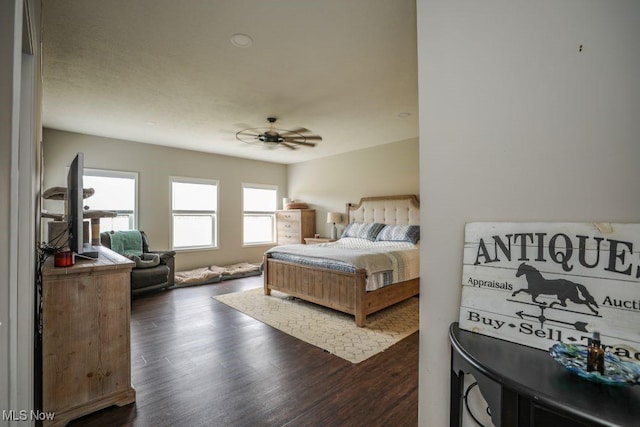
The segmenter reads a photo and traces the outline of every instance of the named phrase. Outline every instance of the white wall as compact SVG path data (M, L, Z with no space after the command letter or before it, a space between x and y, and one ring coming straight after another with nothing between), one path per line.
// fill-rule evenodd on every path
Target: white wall
M153 250L169 249L171 212L170 191L170 176L190 177L219 180L219 249L180 251L176 256L176 269L181 270L210 265L225 265L238 262L260 262L266 246L242 247L242 183L278 185L280 194L286 193L286 166L278 164L217 155L74 133L45 129L43 138L44 146L44 189L54 186L66 186L65 167L69 165L76 153L82 151L85 155L85 168L138 172L138 228L147 232ZM63 212L62 202L47 201L44 207L52 211Z
M19 88L20 74L19 69L16 65L16 39L20 34L16 17L20 15L15 11L21 9L18 1L0 3L0 118L0 185L0 255L0 303L0 408L10 408L10 395L9 366L12 347L10 345L9 303L12 291L15 290L15 278L11 276L11 271L15 266L15 261L10 254L16 247L15 242L10 239L13 222L11 197L13 188L15 188L13 171L14 159L12 153L16 148L18 126L16 117L19 110L19 100L15 92Z
M40 56L40 2L35 0L0 1L0 218L0 409L17 411L37 409L37 403L34 399L34 330L36 237L39 183L39 172L37 164L41 122L40 113L41 95ZM3 425L33 425L35 420L18 421L3 420ZM24 37L26 33L31 33L31 39Z
M450 322L457 321L461 290L462 256L464 223L471 221L597 221L640 222L640 167L640 115L640 1L550 0L537 1L509 0L417 0L420 121L420 184L422 208L421 315L419 405L420 426L448 426L450 354L447 332Z
M310 208L316 208L316 232L324 236L329 236L331 226L326 223L327 212L345 212L346 203L357 203L363 196L380 196L402 194L419 194L419 177L418 138L392 143L311 161L288 165L288 179L289 197L310 204ZM338 224L339 233L346 224Z

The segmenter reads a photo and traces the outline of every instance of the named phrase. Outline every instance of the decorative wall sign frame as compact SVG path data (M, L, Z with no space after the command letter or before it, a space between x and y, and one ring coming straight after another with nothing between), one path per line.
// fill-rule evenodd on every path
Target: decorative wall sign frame
M479 222L466 224L462 281L462 296L459 321L460 328L547 351L556 342L587 344L595 331L600 332L602 342L606 349L619 356L640 362L640 224L590 223L492 223Z

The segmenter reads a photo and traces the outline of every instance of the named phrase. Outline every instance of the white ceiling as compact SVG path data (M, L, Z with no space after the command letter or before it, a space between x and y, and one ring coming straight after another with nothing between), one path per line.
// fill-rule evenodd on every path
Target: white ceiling
M418 108L415 0L59 0L43 2L43 76L44 82L43 123L45 127L102 136L288 164L418 137ZM316 147L267 149L237 141L234 133L248 127L264 127L268 116L278 117L277 128L289 129L304 127L324 138ZM254 41L251 47L239 48L232 45L229 38L236 33L248 34ZM399 117L399 113L411 113L408 117Z

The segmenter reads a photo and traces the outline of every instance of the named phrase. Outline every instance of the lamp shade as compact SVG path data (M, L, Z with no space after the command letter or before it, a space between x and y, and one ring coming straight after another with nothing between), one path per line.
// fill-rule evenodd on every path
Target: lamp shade
M327 215L327 223L340 223L342 219L342 214L338 212L329 212Z

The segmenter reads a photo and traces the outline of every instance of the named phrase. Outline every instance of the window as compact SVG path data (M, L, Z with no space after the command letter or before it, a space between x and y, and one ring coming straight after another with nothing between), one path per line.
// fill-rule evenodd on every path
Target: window
M249 184L243 184L243 243L246 245L275 243L275 214L277 199L277 187L273 186Z
M118 216L109 218L100 218L100 231L113 231L135 229L137 224L136 214L137 198L137 182L138 174L133 172L124 172L92 169L84 168L83 183L85 188L93 188L95 191L94 195L88 198L83 201L84 205L89 207L90 210L97 210L116 211Z
M217 218L218 196L218 181L183 178L171 178L172 204L172 249L206 248L217 247Z

